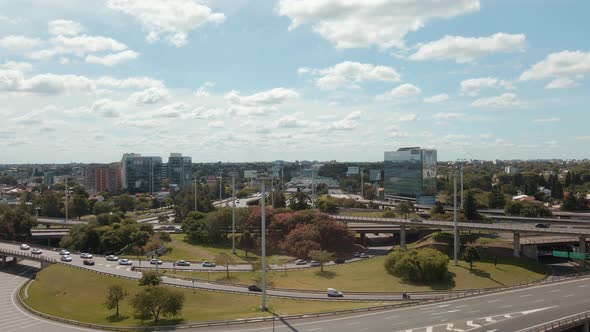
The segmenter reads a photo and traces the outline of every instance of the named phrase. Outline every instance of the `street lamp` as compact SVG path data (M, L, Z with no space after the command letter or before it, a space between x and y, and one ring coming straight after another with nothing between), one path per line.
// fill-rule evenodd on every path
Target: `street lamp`
M230 175L231 175L232 183L232 253L236 255L235 240L235 199L236 201L235 192L235 178L237 174L236 172L231 172Z
M261 209L261 254L262 278L262 297L260 310L264 311L268 310L266 302L266 217L265 202L266 198L265 185L265 181L269 178L267 175L263 175L259 174L258 179L261 180L261 192L262 196Z
M197 179L195 176L194 181L194 207L195 211L198 211L198 198Z
M218 179L219 179L219 206L222 207L222 178L222 172L220 171Z
M454 228L453 226L454 234L454 250L453 248L454 256L454 265L457 266L458 264L458 257L459 243L458 228L457 205L457 177L456 170L454 170L453 173L453 193L454 191L453 197L454 207L453 205L454 223Z

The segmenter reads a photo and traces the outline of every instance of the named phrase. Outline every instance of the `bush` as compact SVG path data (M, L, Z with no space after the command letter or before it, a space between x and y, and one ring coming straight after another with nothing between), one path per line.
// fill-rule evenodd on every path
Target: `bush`
M145 285L152 286L156 286L161 284L162 280L159 274L154 271L147 270L142 272L142 276L139 280L139 285L142 286L147 286Z
M441 281L447 277L449 257L434 249L427 248L419 250L404 250L398 249L389 254L386 259L384 266L388 273L400 278L406 282L414 282L431 283Z

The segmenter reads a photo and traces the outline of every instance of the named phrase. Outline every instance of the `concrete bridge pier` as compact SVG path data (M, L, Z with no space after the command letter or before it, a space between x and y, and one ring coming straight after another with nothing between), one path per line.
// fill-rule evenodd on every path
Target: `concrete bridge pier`
M406 240L406 227L405 225L401 225L400 228L400 247L403 249L407 249Z
M590 332L590 323L587 321L583 323L582 327L582 331L585 332Z
M514 257L520 257L520 233L516 232L514 232L514 238L513 242L514 246Z
M586 255L586 237L584 236L580 236L579 241L579 250L582 254ZM585 268L585 260L584 258L581 262L583 268Z
M364 232L360 232L360 238L362 246L366 246L366 233Z
M1 256L2 260L2 266L5 266L7 262L7 257L5 256Z

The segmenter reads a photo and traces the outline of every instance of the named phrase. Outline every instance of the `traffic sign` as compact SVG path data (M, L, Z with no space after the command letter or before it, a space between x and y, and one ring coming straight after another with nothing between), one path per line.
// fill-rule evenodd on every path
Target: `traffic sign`
M559 251L553 250L552 252L552 256L557 257L570 258L574 259L583 260L585 259L585 254L583 253L569 252L563 251Z

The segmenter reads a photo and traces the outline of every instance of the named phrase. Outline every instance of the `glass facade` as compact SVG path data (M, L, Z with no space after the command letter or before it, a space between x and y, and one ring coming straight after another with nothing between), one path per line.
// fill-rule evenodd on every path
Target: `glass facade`
M418 204L424 204L429 205L434 203L434 197L437 191L436 184L436 163L437 159L436 150L431 150L416 148L403 148L396 151L389 151L384 153L384 184L385 196L395 196L415 198Z
M162 157L145 157L138 154L125 154L122 159L122 179L123 189L131 193L152 193L160 191L162 184Z
M183 156L178 153L172 153L168 159L167 172L168 177L170 185L175 185L181 190L187 187L190 187L192 179L192 161L191 157Z

